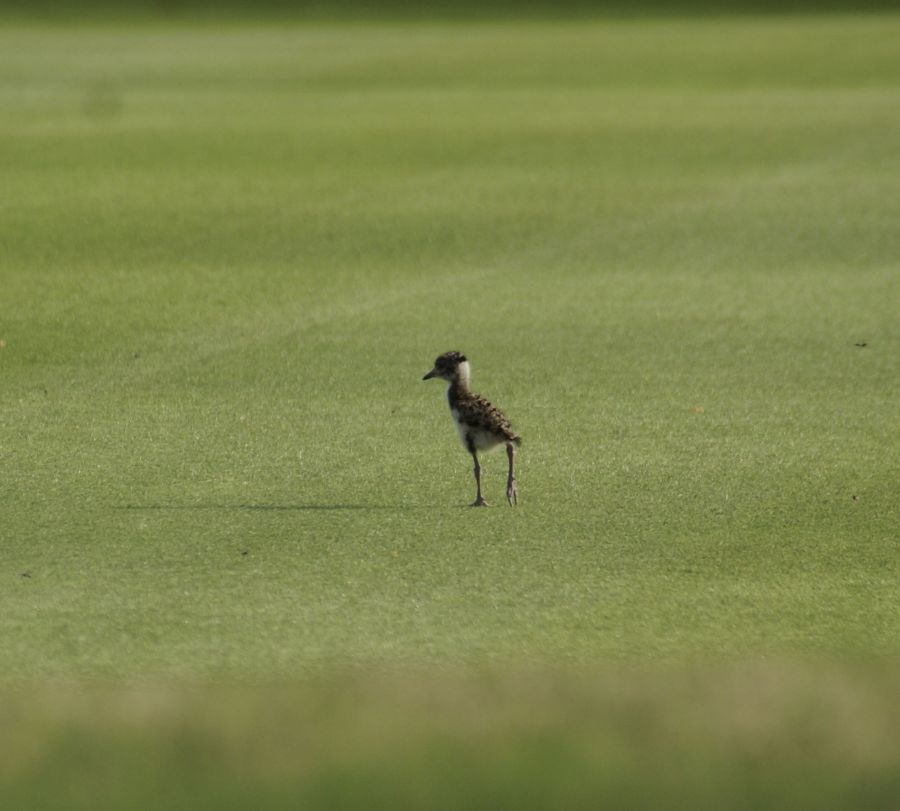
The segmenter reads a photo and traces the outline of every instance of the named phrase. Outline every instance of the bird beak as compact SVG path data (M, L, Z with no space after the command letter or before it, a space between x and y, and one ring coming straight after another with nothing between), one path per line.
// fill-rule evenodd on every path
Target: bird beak
M422 380L428 380L436 376L437 374L437 370L438 369L434 368L433 369L423 376Z

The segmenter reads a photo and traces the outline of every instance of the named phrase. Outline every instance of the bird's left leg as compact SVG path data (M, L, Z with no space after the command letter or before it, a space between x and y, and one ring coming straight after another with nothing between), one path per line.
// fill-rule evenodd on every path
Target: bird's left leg
M476 452L473 447L470 451L474 462L474 466L473 470L476 482L476 499L471 506L488 506L488 504L483 497L481 491L481 468L479 464Z
M517 504L517 494L516 479L514 473L514 446L511 442L506 445L509 465L506 495L510 506Z

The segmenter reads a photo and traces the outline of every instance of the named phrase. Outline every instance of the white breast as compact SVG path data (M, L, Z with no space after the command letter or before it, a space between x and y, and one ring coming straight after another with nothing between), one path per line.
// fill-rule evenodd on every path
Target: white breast
M459 436L460 440L464 447L467 447L466 437L467 431L467 426L461 421L459 412L457 409L451 408L451 415Z

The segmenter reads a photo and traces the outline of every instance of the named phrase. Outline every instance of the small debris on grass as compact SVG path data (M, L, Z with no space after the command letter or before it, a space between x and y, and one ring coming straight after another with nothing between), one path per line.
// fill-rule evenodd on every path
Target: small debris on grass
M141 358L141 352L139 351L133 353L133 357L134 359L138 359Z
M705 408L701 405L696 405L691 408L693 413L697 414L701 414L705 413Z
M856 342L855 345L856 347L863 348L868 346L868 344L866 341Z
M851 497L853 501L857 501L857 503L860 499L859 495L854 494L852 497Z
M22 572L20 576L24 578L29 578L31 577L31 573L27 571L26 572Z
M241 557L242 556L247 556L249 553L249 551L247 550L240 550Z

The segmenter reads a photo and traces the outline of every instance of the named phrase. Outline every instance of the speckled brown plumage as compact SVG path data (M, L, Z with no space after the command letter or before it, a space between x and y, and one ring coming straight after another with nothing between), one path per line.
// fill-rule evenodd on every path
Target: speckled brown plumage
M464 426L464 430L482 432L495 439L497 444L504 442L513 442L518 446L521 442L521 437L513 430L509 421L501 410L479 395L467 390L459 384L452 384L448 390L448 400L452 412L458 412L454 416L458 424Z

